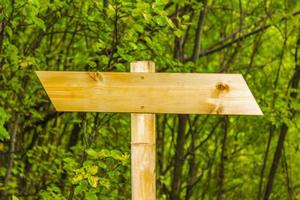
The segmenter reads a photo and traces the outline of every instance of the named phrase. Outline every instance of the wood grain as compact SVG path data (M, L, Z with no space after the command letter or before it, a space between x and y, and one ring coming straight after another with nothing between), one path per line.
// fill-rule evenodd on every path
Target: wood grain
M155 114L143 114L140 113L136 114L131 114L131 157L132 195L132 200L156 200L156 173L155 169L156 159L156 149L155 118ZM131 63L131 72L155 72L155 67L154 63L146 61L140 61Z
M193 114L211 114L234 115L263 115L241 74L220 74L178 73L150 73L146 72L140 73L96 72L68 72L38 71L37 74L53 104L58 111L98 112L116 112L151 113L170 113Z

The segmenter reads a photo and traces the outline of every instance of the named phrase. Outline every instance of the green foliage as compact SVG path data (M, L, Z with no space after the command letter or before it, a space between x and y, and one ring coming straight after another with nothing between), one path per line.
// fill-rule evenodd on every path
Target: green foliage
M300 199L299 179L300 149L299 86L292 88L292 78L297 73L295 69L299 65L299 2L295 0L285 1L205 1L159 0L153 1L109 0L105 1L87 0L38 0L20 1L0 0L0 181L0 199L82 199L127 200L131 197L129 156L130 148L130 114L76 113L60 113L55 111L34 72L35 70L98 71L129 71L129 63L136 60L153 60L156 64L156 72L213 72L242 73L264 113L264 117L229 117L227 132L225 126L226 118L188 115L186 123L179 123L179 115L157 115L157 199L215 199L221 196L225 199L256 199L264 193L278 142L278 138L284 127L288 128L277 169L270 199ZM197 47L197 38L199 38L199 56L192 57ZM184 143L180 147L180 134L184 135ZM228 135L224 146L223 142L225 133ZM180 128L183 124L185 132L180 133Z
M85 198L92 199L97 196L103 196L104 193L106 197L115 189L112 186L113 180L121 176L117 171L120 164L126 167L128 164L128 154L123 154L116 150L106 150L96 151L93 149L87 149L86 152L88 156L86 160L83 162L82 167L76 168L71 164L71 168L69 168L69 163L73 163L72 158L65 159L66 165L67 165L66 169L71 169L72 179L71 181L74 186L75 184L75 195L84 194Z
M3 141L5 139L9 139L10 137L9 133L7 131L4 126L5 122L7 122L9 118L7 114L6 113L3 108L0 107L0 141Z
M49 187L48 185L46 190L42 190L39 194L39 198L43 200L51 200L49 199L58 200L66 200L66 198L61 194L61 190L56 186L54 185L50 185Z

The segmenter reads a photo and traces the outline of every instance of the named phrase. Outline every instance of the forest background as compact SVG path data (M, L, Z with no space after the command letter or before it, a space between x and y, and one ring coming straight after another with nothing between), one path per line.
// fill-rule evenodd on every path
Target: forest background
M242 73L264 113L264 117L245 116L165 115L157 115L157 199L186 200L215 199L266 199L300 199L300 105L299 101L300 59L300 2L296 0L158 0L154 1L126 0L0 0L0 199L89 199L130 199L130 115L106 113L64 113L55 111L35 74L35 70L85 71L129 71L129 63L138 60L154 60L157 72L197 72Z

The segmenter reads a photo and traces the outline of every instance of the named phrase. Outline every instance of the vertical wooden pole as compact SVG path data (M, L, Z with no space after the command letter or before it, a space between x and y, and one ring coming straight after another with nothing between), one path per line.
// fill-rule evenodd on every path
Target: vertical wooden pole
M155 114L131 114L131 156L132 196L132 200L156 200L156 170L155 166L156 162L156 149L155 118ZM148 61L139 61L131 63L131 72L155 72L155 63ZM142 109L144 109L144 105L137 105ZM140 79L145 79L142 75Z

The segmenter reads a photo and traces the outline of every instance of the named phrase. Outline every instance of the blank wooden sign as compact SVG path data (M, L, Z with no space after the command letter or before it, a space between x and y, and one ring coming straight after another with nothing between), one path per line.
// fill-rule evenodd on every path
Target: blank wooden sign
M41 82L57 111L100 112L120 112L143 113L167 113L190 114L213 114L236 115L263 115L244 79L241 74L231 74L163 73L142 73L94 72L68 72L38 71L37 74Z
M37 74L53 104L58 111L101 112L128 112L133 113L131 116L131 144L132 178L132 200L156 200L156 195L155 162L156 158L155 153L155 114L142 114L145 113L168 113L191 114L213 114L236 115L262 115L261 111L242 76L238 74L223 74L155 73L155 66L153 62L145 61L139 61L131 63L131 73L99 72L59 72L39 71Z

